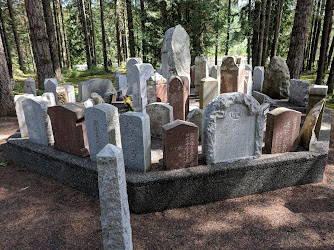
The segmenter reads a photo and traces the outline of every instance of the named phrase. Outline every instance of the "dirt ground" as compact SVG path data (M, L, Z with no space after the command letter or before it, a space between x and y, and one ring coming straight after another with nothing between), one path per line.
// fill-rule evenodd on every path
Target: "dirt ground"
M134 249L334 249L334 132L331 136L331 143L325 179L324 183L292 187L256 195L222 201L209 204L139 215L131 213L131 221ZM90 197L74 189L11 164L0 167L0 249L102 249L99 202L97 198ZM7 160L6 139L18 129L16 118L6 117L0 119L0 163Z

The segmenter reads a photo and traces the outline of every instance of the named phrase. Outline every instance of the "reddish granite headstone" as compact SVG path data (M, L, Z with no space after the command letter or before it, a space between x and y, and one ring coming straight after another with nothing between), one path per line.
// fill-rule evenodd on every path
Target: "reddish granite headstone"
M148 104L156 102L168 103L167 96L167 80L161 75L157 73L156 73L150 77L147 81L147 100Z
M69 103L69 101L68 92L66 87L65 87L60 86L56 88L57 97L57 101L58 105Z
M176 120L163 126L163 165L167 170L198 166L198 145L199 129L196 125L192 123L179 120Z
M85 121L84 120L84 108L73 103L70 103L59 106L48 107L48 114L50 117L55 141L54 148L67 153L82 157L85 157L89 155Z
M299 143L299 134L301 118L301 113L297 111L285 108L277 108L267 113L267 120L265 140L265 151L272 154L279 153L290 152L296 150Z
M225 60L224 59L221 65L221 82L220 93L238 92L243 93L247 93L247 86L245 86L244 77L245 79L245 65L241 59L239 65L236 64L236 58L228 56Z
M173 116L174 120L178 119L183 120L185 120L189 111L189 93L190 95L189 81L187 77L185 76L172 76L170 80L169 87L169 103L173 108Z

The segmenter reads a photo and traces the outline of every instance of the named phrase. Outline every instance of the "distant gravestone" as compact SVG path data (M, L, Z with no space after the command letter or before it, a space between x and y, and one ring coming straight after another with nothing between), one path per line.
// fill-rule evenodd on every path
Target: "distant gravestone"
M195 93L194 91L195 96L198 96L200 93L201 84L201 80L204 78L209 77L209 66L208 61L206 56L202 55L195 57L195 69L196 67L195 74Z
M54 139L50 119L47 113L48 107L50 105L49 101L45 100L41 98L37 98L33 100L31 99L27 99L22 102L26 124L28 132L29 137L29 141L46 146L53 145Z
M57 104L56 105L56 100L54 94L51 92L46 92L42 94L42 98L43 97L47 98L50 103L50 106L56 106Z
M157 102L159 103L152 103L147 105L147 107L146 111L149 116L150 120L150 128L151 134L154 138L155 137L161 138L163 133L163 128L162 130L163 125L167 124L173 121L173 107L167 104Z
M118 71L117 69L114 73L115 78L116 77L122 74L121 73L119 70Z
M133 249L129 207L126 185L126 177L122 149L119 148L111 144L107 144L99 153L97 156L97 163L98 183L101 214L100 220L101 220L103 244L104 249L118 249L131 250Z
M92 93L94 92L98 93L101 97L104 97L104 93L112 91L113 89L112 81L108 79L105 79L95 78L79 83L78 92L78 101L82 101L83 102L90 98Z
M254 67L253 78L253 90L255 91L262 92L262 88L264 79L264 73L265 71L263 66L256 66Z
M117 90L125 88L127 88L127 76L125 75L120 75L116 78L115 76L115 89Z
M274 154L278 153L291 152L296 150L298 146L299 142L299 134L301 118L301 113L297 111L281 107L273 110L267 113L266 131L265 138L265 151L268 153Z
M44 82L45 92L50 92L54 94L56 101L57 104L57 90L56 92L58 85L58 83L56 79L54 78L46 78Z
M201 109L205 110L206 106L215 98L220 94L220 87L217 79L211 77L207 77L202 79L201 85L199 98L200 108Z
M207 107L203 115L202 122L202 150L208 164L214 164L222 162L230 162L242 159L251 159L261 156L262 146L264 121L264 117L262 109L259 103L251 96L242 93L238 93L230 93L222 94L212 101Z
M198 165L198 141L199 131L197 126L192 123L179 120L176 120L172 122L163 126L163 164L166 170L178 169L182 168L193 167Z
M22 102L30 98L34 97L34 95L32 94L26 94L22 95L15 95L14 100L16 113L20 130L21 138L25 138L29 136L26 124L25 117L23 109Z
M289 98L289 102L303 107L306 107L308 102L310 89L310 83L306 81L302 81L298 79L291 79L290 82Z
M90 158L92 161L96 161L96 155L109 143L121 148L121 139L120 132L119 119L118 108L110 104L100 104L93 107L84 109L87 132L90 154Z
M190 111L187 116L187 120L186 121L190 122L198 126L199 130L199 138L201 141L202 127L202 119L204 111L200 109L194 109Z
M149 117L146 113L132 112L127 112L120 115L119 119L120 125L122 146L123 150L125 166L131 169L142 172L146 172L151 166L151 145L150 124Z
M248 64L245 64L245 84L247 87L247 92L245 92L249 95L252 95L253 86L252 73L252 66Z
M190 91L188 78L186 77L173 76L170 80L169 93L169 103L173 108L173 116L174 120L179 119L184 121L189 111L189 99Z
M128 58L127 61L126 65L127 75L127 80L128 84L127 95L132 95L133 93L133 85L137 83L138 76L137 75L138 68L134 65L139 64L143 63L142 62L141 58Z
M84 119L84 108L78 105L72 103L68 103L61 106L50 107L47 112L50 116L55 143L54 144L54 148L61 151L81 157L85 157L89 155L88 146L88 142L86 132L86 127Z
M75 103L76 101L75 95L75 91L74 86L70 85L63 85L60 87L65 87L67 89L68 97L68 101L72 103Z
M65 104L69 102L68 91L67 93L67 88L63 87L64 86L60 86L56 88L57 97L57 101L58 105Z
M210 77L212 77L218 80L218 84L220 87L221 83L221 66L215 65L211 68L210 75Z
M36 96L36 89L35 80L29 77L29 79L28 77L25 81L25 93L28 94L34 94L32 95Z
M148 104L152 103L157 102L167 103L167 80L161 75L157 73L154 73L147 81L147 102Z
M221 80L220 93L238 92L242 93L246 93L247 91L247 86L245 86L244 78L245 76L245 66L241 61L240 65L236 65L236 58L234 57L228 56L223 62L222 60L221 69Z

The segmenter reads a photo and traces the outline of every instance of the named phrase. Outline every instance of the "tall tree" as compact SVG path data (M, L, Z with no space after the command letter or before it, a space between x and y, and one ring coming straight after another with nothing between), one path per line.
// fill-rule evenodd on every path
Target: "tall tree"
M334 83L334 60L333 58L331 65L331 67L327 83L328 89L328 93L331 94L333 93Z
M104 65L104 69L107 73L108 71L108 60L107 55L106 38L105 32L104 15L104 9L103 4L104 6L103 0L100 0L100 11L101 23L102 39L103 53Z
M60 67L62 68L61 51L61 44L60 33L60 29L59 27L60 25L58 21L57 14L57 10L55 0L52 1L53 5L54 21L56 29L56 35L58 50L58 56ZM66 67L65 64L64 66Z
M53 64L53 68L56 75L57 79L62 79L61 70L59 60L59 55L55 33L55 30L53 20L52 12L50 2L50 0L42 0L43 9L44 13L44 17L46 25L46 29L47 31L49 44L52 62Z
M141 23L142 37L142 49L143 61L146 62L147 60L147 56L146 33L145 22L146 24L146 13L144 0L140 0L141 19Z
M36 65L37 70L38 82L39 89L44 90L44 82L45 78L50 78L54 77L54 73L53 68L48 41L47 34L45 30L45 24L43 18L43 13L41 8L41 4L39 1L31 0L25 0L25 5L30 28L30 37L33 49L34 57Z
M218 55L219 39L219 18L220 4L220 0L217 0L217 8L216 6L217 13L215 23L214 29L215 31L215 65L219 64L218 63Z
M122 44L122 36L120 22L120 0L115 0L115 15L116 21L115 25L116 31L116 36L118 57L118 61L119 65L122 61L124 61L123 51Z
M2 7L0 5L0 13L1 31L1 35L3 43L4 51L6 56L7 64L8 69L10 77L13 78L13 74L12 61L10 44L9 44L6 30L5 26L5 22L2 11Z
M7 0L7 3L10 16L11 22L12 27L15 40L18 56L18 57L20 68L24 73L25 70L23 56L20 42L19 37L18 30L17 32L17 27L14 15L14 13L12 5L12 0Z
M294 23L291 35L289 51L287 60L287 64L289 68L290 72L290 77L293 79L299 79L301 70L302 68L304 53L307 37L308 26L309 20L312 4L312 0L297 0L297 3L295 12Z
M94 23L92 9L92 0L89 0L88 3L89 16L89 20L90 40L91 50L92 58L92 62L95 67L97 67L97 62L96 47L95 36Z
M274 36L271 49L271 58L275 56L276 56L278 44L279 35L280 31L281 21L283 9L283 1L285 0L277 0L276 14L275 21L274 32Z
M227 17L227 34L225 48L225 55L228 55L229 47L230 32L231 18L231 0L228 0L228 4Z
M129 39L130 55L131 57L135 57L135 43L133 23L132 8L131 4L131 0L126 0L128 23L129 35Z
M59 3L60 8L61 22L61 28L63 35L64 44L66 52L66 67L69 69L71 69L71 63L69 49L67 37L66 30L66 26L64 21L64 17L62 5L62 0L60 0Z
M266 10L266 14L265 19L266 20L265 25L264 32L263 43L263 47L261 63L262 66L265 66L267 59L267 55L268 39L270 26L271 14L271 0L267 0Z
M255 1L255 6L253 18L253 28L252 47L252 63L253 67L258 66L257 61L258 63L258 56L259 50L258 52L259 35L259 31L260 23L259 25L260 17L261 1Z
M125 9L123 5L123 12L122 10L123 14L123 22L124 26L125 40L125 57L128 58L129 56L129 49L128 32L127 22L126 19L127 21L126 6Z
M248 64L250 64L251 52L251 33L250 29L251 25L250 26L251 22L251 14L252 10L251 5L251 0L248 0L248 23L247 40L247 60Z
M305 50L303 66L303 71L306 70L307 70L307 64L309 57L311 48L313 33L315 29L314 28L315 21L316 17L316 14L317 10L312 7L312 13L311 26L308 37L307 45ZM313 2L316 2L316 0L313 0Z
M92 69L92 62L89 38L88 35L87 22L85 9L85 5L84 0L78 0L79 4L80 13L81 17L81 21L84 35L85 39L85 47L86 57L88 69Z
M262 0L261 3L260 23L259 40L258 48L257 65L261 65L262 60L263 48L263 44L264 34L266 19L266 0Z

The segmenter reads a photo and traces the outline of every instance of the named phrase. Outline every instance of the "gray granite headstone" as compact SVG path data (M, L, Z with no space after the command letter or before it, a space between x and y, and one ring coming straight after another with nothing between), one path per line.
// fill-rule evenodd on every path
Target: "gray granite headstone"
M210 77L212 77L218 80L218 84L220 87L221 83L221 66L215 65L211 68Z
M67 90L69 102L74 103L76 102L75 93L75 91L74 86L70 85L63 85L60 87L65 87Z
M34 94L32 95L36 96L36 89L35 80L29 77L29 79L28 77L25 81L25 93L28 94Z
M167 104L156 102L154 103L148 104L146 108L146 111L150 118L150 128L151 134L152 136L161 138L163 133L163 131L162 126L169 123L173 121L173 107Z
M104 249L118 249L131 250L133 249L132 238L132 233L130 221L130 216L127 191L126 186L126 179L122 149L119 148L111 144L107 144L99 153L97 156L97 163L98 183L101 214L100 220L101 220L103 244Z
M233 92L222 94L214 99L207 107L203 115L202 122L202 150L208 164L214 164L222 162L231 162L242 159L250 159L260 157L262 152L262 148L264 121L264 117L262 109L260 105L253 97L243 93Z
M201 84L201 80L209 76L209 67L207 57L203 55L199 56L198 55L195 59L195 93L194 91L195 96L198 96L200 91Z
M14 100L16 112L17 117L21 135L21 139L22 138L28 137L28 132L25 119L22 103L24 101L29 98L33 98L35 96L32 94L25 94L23 95L15 95Z
M90 157L91 161L96 161L96 155L109 143L121 148L121 140L119 123L119 119L118 108L110 104L100 104L93 107L87 108L84 110L88 140L89 145Z
M95 78L79 83L78 92L78 101L82 101L83 102L90 98L92 93L94 92L98 93L101 97L104 97L104 93L109 92L111 92L113 89L112 81L108 79L105 79Z
M290 79L289 101L289 102L300 106L306 107L308 102L309 95L310 89L310 82L304 81L297 79Z
M134 86L137 82L137 67L134 65L139 64L143 63L142 62L141 58L128 58L127 61L126 65L127 75L127 80L128 84L127 95L132 95L133 93L133 84Z
M57 106L56 101L54 94L51 92L46 92L42 94L42 97L44 97L48 99L50 103L50 106L55 106L56 104Z
M199 139L201 139L202 129L202 118L204 111L201 109L193 109L188 113L186 121L193 123L197 126L198 126L199 130Z
M118 90L122 89L127 88L127 76L125 75L117 75L119 76L115 77L115 89Z
M54 94L56 102L57 104L57 91L58 83L56 79L54 78L46 78L44 82L45 92L50 92Z
M253 90L260 92L262 92L262 88L264 79L264 67L262 66L255 66L253 73Z
M150 168L151 164L151 145L150 124L149 117L146 113L132 112L127 112L120 115L119 119L120 123L121 138L124 157L125 166L131 169L142 172L146 171Z

